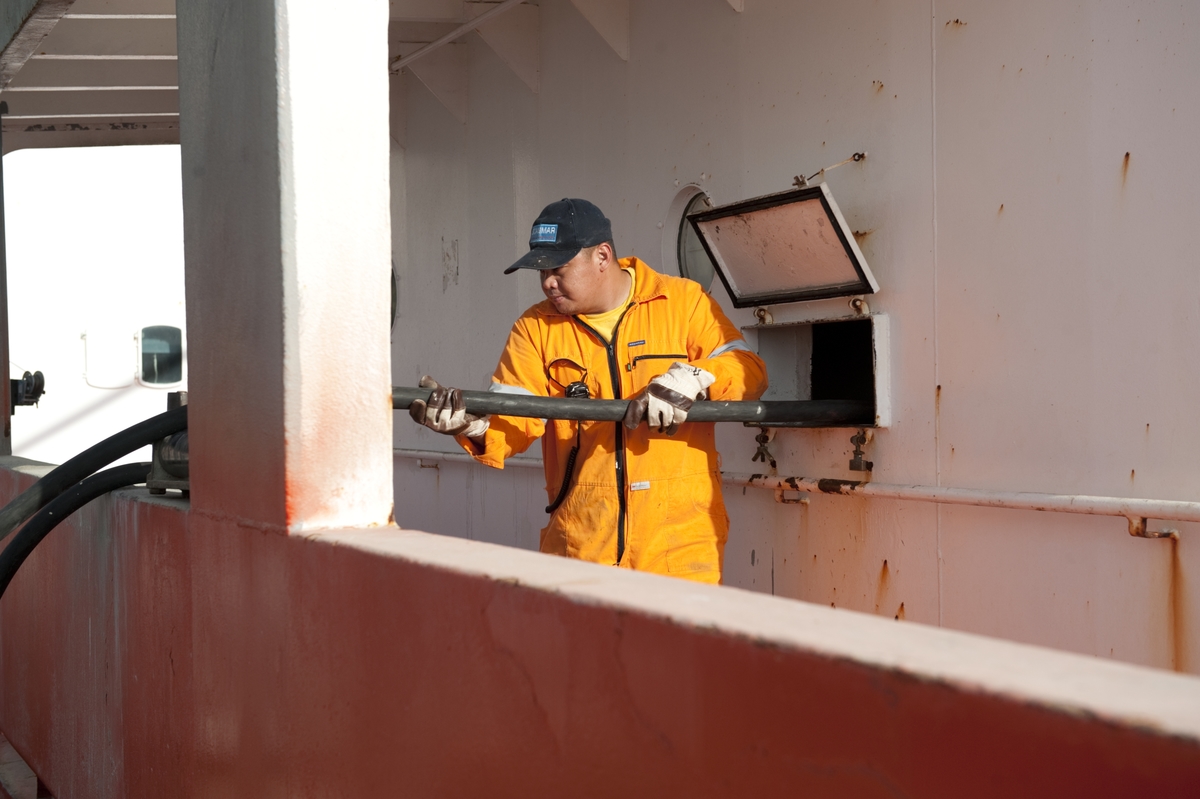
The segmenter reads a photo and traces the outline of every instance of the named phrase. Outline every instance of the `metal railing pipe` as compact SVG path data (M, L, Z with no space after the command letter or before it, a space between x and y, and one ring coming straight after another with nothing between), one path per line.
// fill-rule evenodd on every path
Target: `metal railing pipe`
M779 425L816 427L865 426L873 425L874 409L871 402L840 400L750 402L698 401L688 412L688 422L737 422L768 426ZM624 416L630 400L571 399L551 397L541 397L479 391L462 391L467 411L476 415L495 415L580 421L620 421ZM393 387L393 408L406 409L416 400L426 400L430 394L429 388Z
M1025 492L1013 492L945 487L862 482L801 477L727 473L723 475L725 483L777 490L846 495L1013 509L1125 517L1129 522L1130 534L1141 537L1170 537L1169 533L1146 532L1146 519L1200 522L1200 502Z
M1149 531L1145 528L1147 519L1200 522L1200 502L1111 497L1107 496L1050 494L1035 492L1008 492L974 489L858 482L830 479L722 472L722 482L727 485L751 487L769 490L859 496L962 505L1123 517L1128 520L1131 535L1149 538L1174 537L1173 532ZM428 450L396 448L393 455L421 461L475 464L475 460L465 453L450 453ZM506 466L516 465L532 468L542 468L542 461L529 458L506 459Z

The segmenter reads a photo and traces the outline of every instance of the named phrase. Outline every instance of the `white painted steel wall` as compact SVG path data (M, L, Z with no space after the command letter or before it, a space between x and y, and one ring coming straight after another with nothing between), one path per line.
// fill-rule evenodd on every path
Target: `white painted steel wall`
M525 249L529 224L543 204L567 195L592 198L613 219L618 249L672 273L660 254L675 222L666 215L680 189L697 182L719 204L788 188L791 179L866 149L869 159L828 174L828 181L883 289L869 304L891 317L894 422L868 448L878 482L1199 500L1195 398L1200 390L1200 286L1197 279L1200 107L1193 101L1200 64L1200 6L1174 3L894 2L806 3L758 0L738 14L724 0L634 0L629 61L622 61L568 0L540 3L541 93L535 94L474 34L462 43L469 65L469 114L463 125L411 74L393 78L393 226L401 305L393 336L393 379L411 386L424 371L465 388L485 386L511 321L540 295L533 275L503 276L500 270ZM1131 539L1124 520L814 495L809 505L778 505L769 491L726 491L733 526L727 551L727 584L1150 665L1200 672L1200 526L1181 524L1181 541ZM493 472L456 464L431 470L397 459L397 520L405 526L531 546L544 519L542 476L528 468ZM849 479L849 431L782 431L773 445L781 473ZM753 433L732 425L718 431L727 470L752 471ZM844 299L774 307L779 322L846 314ZM396 446L445 449L446 443L397 418ZM741 325L754 322L748 312L730 312Z
M37 407L18 407L12 421L14 455L58 464L110 435L166 410L166 392L187 389L185 370L183 383L151 387L134 380L140 361L134 337L146 326L169 325L185 331L183 237L179 146L158 146L21 150L4 156L10 344L10 377L19 378L25 370L44 372L47 390ZM113 366L112 382L86 376L85 348L90 347ZM149 446L120 460L130 462L150 460Z

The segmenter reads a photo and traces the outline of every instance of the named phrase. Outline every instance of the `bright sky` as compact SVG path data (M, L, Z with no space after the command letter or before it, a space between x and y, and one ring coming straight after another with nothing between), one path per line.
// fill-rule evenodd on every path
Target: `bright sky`
M178 145L22 150L3 156L7 251L11 377L40 369L46 376L46 394L37 408L19 408L13 421L14 453L57 463L101 439L165 409L165 391L132 385L116 389L94 388L85 379L85 332L94 352L102 351L97 342L106 341L105 352L132 383L138 363L134 337L143 327L162 324L185 328L180 154Z
M40 350L49 323L71 328L62 332L75 338L90 326L133 314L144 324L168 323L183 326L183 232L179 149L178 145L21 150L3 157L11 344L11 359L24 368L38 368L19 362Z

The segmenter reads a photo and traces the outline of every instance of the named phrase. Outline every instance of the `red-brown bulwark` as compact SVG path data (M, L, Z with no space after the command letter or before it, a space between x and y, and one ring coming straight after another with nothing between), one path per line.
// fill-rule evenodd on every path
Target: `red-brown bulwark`
M125 495L94 504L56 530L25 566L0 605L2 657L0 727L60 799L73 796L352 795L478 796L743 795L934 796L1188 795L1200 789L1200 746L1181 718L1200 705L1200 684L1189 678L722 589L711 589L465 541L385 529L303 537L238 527L184 511L180 502L150 502ZM1031 677L987 678L979 658L1027 663ZM825 648L796 643L824 626L833 631ZM949 653L941 667L920 660L924 650ZM1174 714L1157 701L1164 691L1176 697ZM0 471L6 496L15 478ZM1121 710L1141 701L1144 714ZM1062 682L1061 702L1049 692Z

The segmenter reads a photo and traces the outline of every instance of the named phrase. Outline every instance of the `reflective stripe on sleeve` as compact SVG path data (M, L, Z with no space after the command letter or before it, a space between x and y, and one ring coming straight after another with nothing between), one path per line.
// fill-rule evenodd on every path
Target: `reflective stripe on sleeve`
M492 382L488 390L493 393L504 393L528 396L536 396L532 391L518 386L511 386L495 382Z
M526 396L538 396L531 391L523 387L517 386L512 386L495 382L492 382L488 390L492 393L502 393ZM543 425L547 425L547 419L540 419Z
M713 351L708 357L714 358L732 351L739 350L752 352L744 340L745 339L736 339L725 344Z

